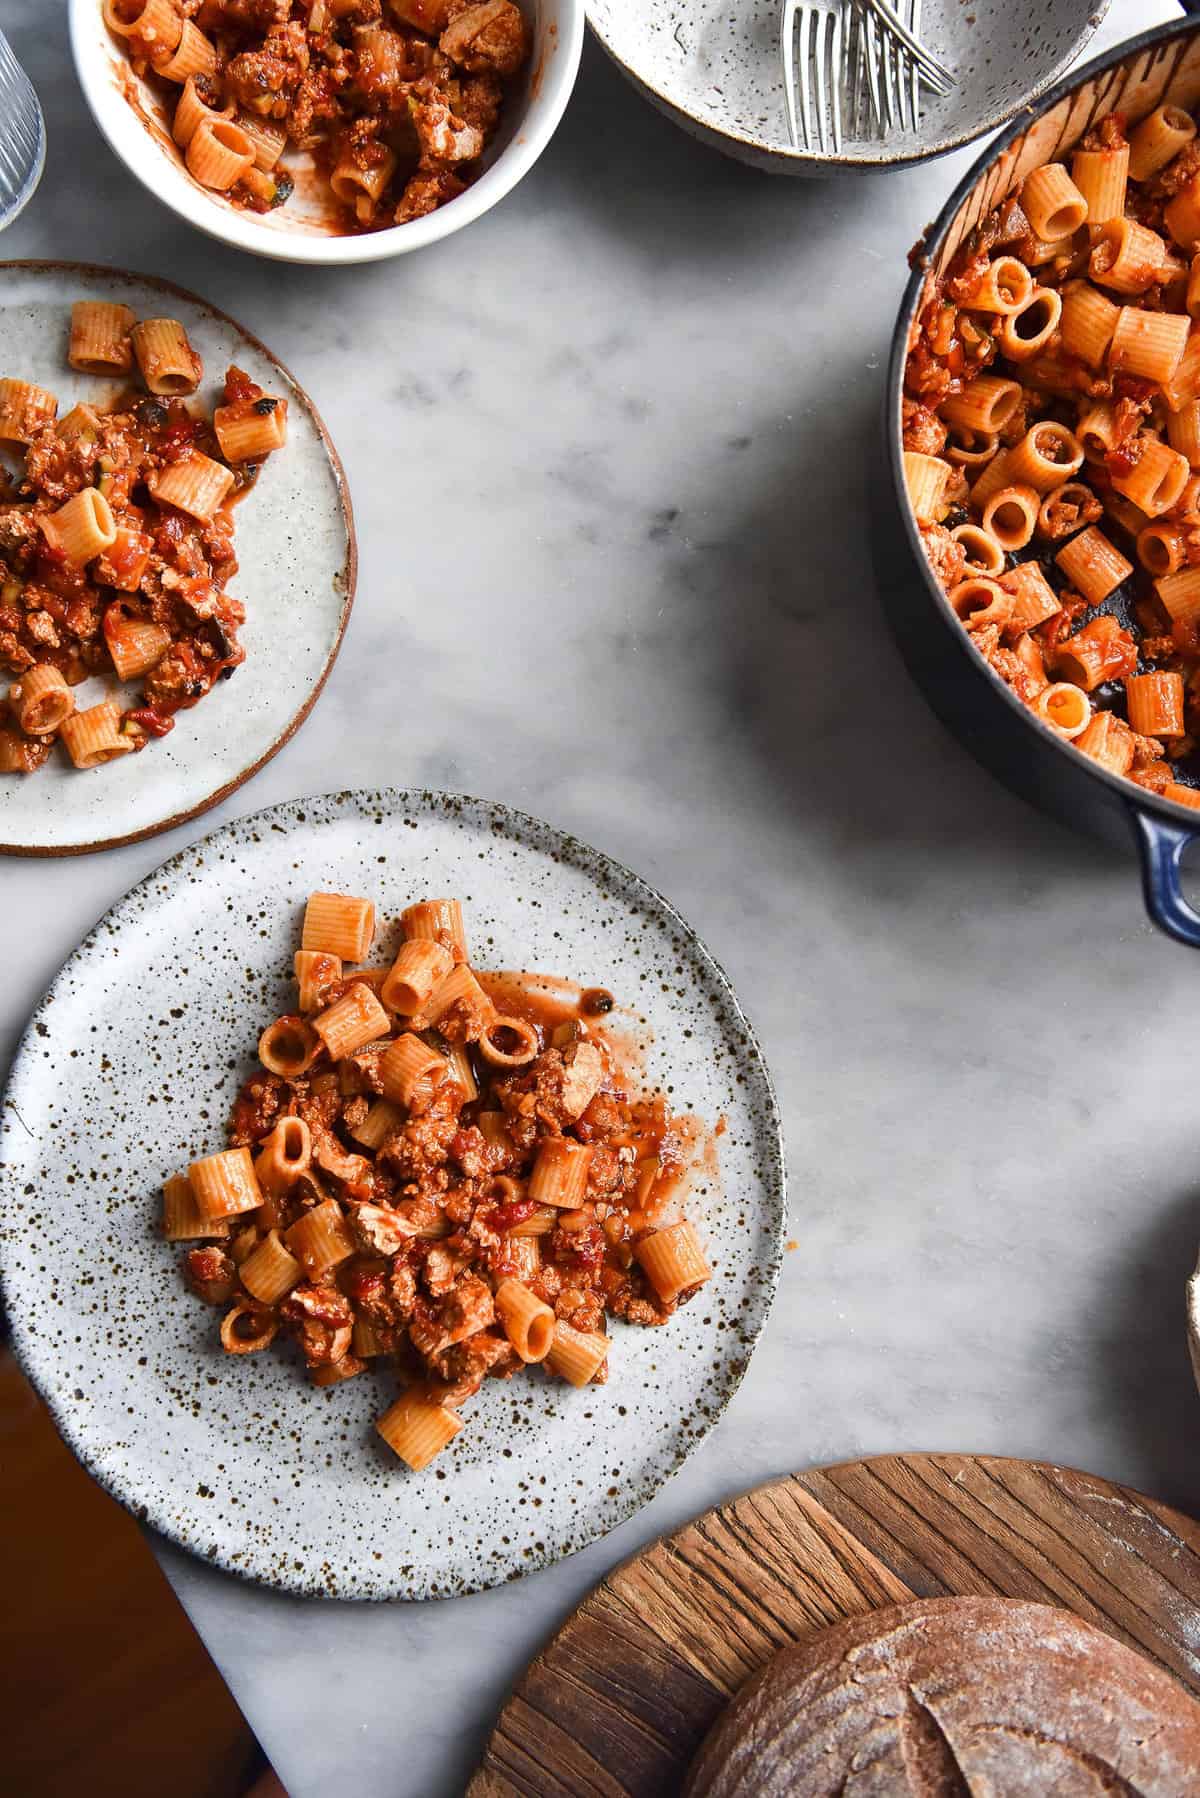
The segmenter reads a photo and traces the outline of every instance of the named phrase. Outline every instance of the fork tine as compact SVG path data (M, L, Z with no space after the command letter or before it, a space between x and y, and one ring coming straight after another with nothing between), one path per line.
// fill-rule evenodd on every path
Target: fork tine
M799 149L799 131L796 110L795 73L795 52L794 39L798 0L785 0L782 14L780 44L781 58L783 66L785 101L790 139L793 147Z
M896 123L895 47L885 33L882 45L882 84L887 127L892 129Z
M843 28L842 13L840 9L831 14L830 34L830 79L833 146L835 155L840 156L842 151L843 58Z
M867 112L869 102L867 92L865 19L861 0L854 0L852 16L854 31L853 132L856 137L870 129L870 122Z
M856 93L855 58L855 12L853 0L850 1L845 14L842 45L844 60L843 66L844 76L841 111L842 129L845 134L854 135L854 105Z
M908 83L908 60L898 44L892 44L892 67L894 78L895 105L898 124L902 130L907 128L906 98Z
M813 15L810 8L802 4L801 11L801 91L801 121L804 128L804 150L813 148L813 73L810 68L813 57Z
M912 128L915 134L919 129L920 117L920 73L918 65L914 57L911 65L910 88L910 109L912 117ZM921 11L921 0L910 0L910 11L909 24L914 38L919 38Z
M888 0L869 0L870 5L886 28L889 36L903 43L933 83L954 86L956 82L952 72L943 66L904 24Z
M817 123L818 144L822 156L827 155L829 148L827 138L830 103L827 75L827 48L831 16L828 12L822 11L816 14L814 52Z
M829 138L833 137L833 108L835 97L829 76L833 59L829 53L829 46L833 40L833 13L818 13L817 18L817 107L817 128L820 134L820 155L829 156Z
M868 87L871 103L874 125L882 130L884 124L884 115L881 99L879 74L880 55L878 27L873 13L868 12L866 19L865 55Z
M813 141L812 110L811 52L812 16L810 8L803 4L799 10L799 72L801 111L805 150L811 150Z

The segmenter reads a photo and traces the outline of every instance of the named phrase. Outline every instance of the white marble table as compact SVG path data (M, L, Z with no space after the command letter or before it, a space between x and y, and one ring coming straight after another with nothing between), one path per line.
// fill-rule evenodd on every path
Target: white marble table
M263 336L313 391L349 467L364 557L358 603L341 661L309 724L249 788L187 830L96 859L0 865L0 1058L64 956L109 903L174 849L227 817L335 784L419 783L481 793L530 809L614 853L671 895L730 970L774 1067L789 1134L795 1234L774 1316L742 1389L717 1432L651 1506L602 1543L514 1587L441 1605L363 1607L285 1600L225 1577L155 1542L157 1553L293 1798L351 1787L363 1798L460 1791L505 1689L552 1627L614 1562L716 1500L794 1466L901 1448L986 1450L1072 1462L1200 1508L1197 1414L1182 1332L1181 1292L1200 1227L1194 1068L1199 961L1145 924L1133 867L1064 832L1000 790L940 729L906 678L876 606L863 518L865 474L906 249L969 158L859 184L794 184L744 170L686 139L639 101L592 44L566 124L531 178L486 220L418 258L326 275L261 264L192 233L145 196L99 141L73 84L62 6L7 0L3 21L44 96L52 140L46 182L2 254L93 259L171 276L210 295ZM380 660L400 653L420 669L401 744ZM1175 14L1168 0L1117 0L1100 43Z

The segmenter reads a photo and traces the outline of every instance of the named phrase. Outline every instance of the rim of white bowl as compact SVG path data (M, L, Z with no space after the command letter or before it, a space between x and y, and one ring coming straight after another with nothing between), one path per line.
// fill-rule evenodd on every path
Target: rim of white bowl
M75 71L93 119L115 155L156 199L205 234L265 259L316 266L340 266L384 260L434 244L462 229L503 199L538 160L561 121L576 82L585 27L584 0L557 0L557 16L551 27L557 42L533 78L539 83L514 136L487 170L462 195L423 218L375 232L340 237L289 231L260 225L253 213L241 212L209 194L159 147L111 74L118 54L105 26L99 0L70 0L69 26Z

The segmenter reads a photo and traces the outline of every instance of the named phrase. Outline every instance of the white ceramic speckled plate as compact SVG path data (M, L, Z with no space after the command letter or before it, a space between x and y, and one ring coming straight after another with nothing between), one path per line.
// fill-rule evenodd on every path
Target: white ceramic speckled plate
M357 559L352 516L341 464L312 403L287 370L253 337L214 307L168 283L89 264L0 263L0 375L24 377L51 389L59 397L61 417L77 400L116 397L122 386L72 371L65 361L71 303L80 298L120 299L142 316L178 316L203 359L205 372L198 395L208 410L219 397L228 365L235 362L270 392L283 392L289 399L288 440L235 511L238 572L230 588L246 604L245 663L196 706L178 714L173 732L139 752L90 772L75 771L60 749L32 776L0 776L0 854L72 855L147 837L194 817L227 796L275 754L307 716L336 658L353 599ZM80 705L97 703L108 691L137 692L97 677L75 689ZM12 677L0 670L4 691Z
M784 1223L784 1182L779 1115L762 1055L723 972L669 904L619 864L528 816L472 799L391 791L335 794L271 809L228 825L172 859L112 908L66 964L30 1025L15 1062L0 1124L0 1270L16 1348L72 1447L99 1482L148 1523L226 1569L300 1593L366 1598L445 1596L506 1581L585 1545L642 1506L711 1428L739 1383L775 1292ZM288 1353L232 1359L219 1350L216 1314L188 1292L156 1227L160 1181L196 1155L224 1146L224 1122L264 1022L293 1003L290 968L305 897L314 887L370 894L389 920L415 895L459 894L481 966L526 967L606 987L649 1021L647 1078L666 1087L674 1108L728 1121L719 1143L721 1182L695 1188L689 1210L708 1238L714 1282L661 1331L615 1325L609 1384L580 1391L533 1376L489 1382L465 1412L466 1427L425 1474L409 1474L370 1428L395 1392L385 1373L369 1373L326 1392L312 1389Z

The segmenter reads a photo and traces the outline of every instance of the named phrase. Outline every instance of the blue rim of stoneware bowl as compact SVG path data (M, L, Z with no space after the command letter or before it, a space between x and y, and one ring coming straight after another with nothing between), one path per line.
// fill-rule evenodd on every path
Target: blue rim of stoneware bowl
M505 803L433 789L337 789L284 802L233 819L181 849L133 885L108 907L65 961L35 1009L16 1047L0 1103L0 1145L11 1124L7 1115L18 1070L34 1047L39 1026L71 964L94 944L108 920L142 890L148 889L228 834L259 821L269 826L312 806L385 805L397 809L460 811L485 819L499 816L520 842L533 846L550 844L563 860L585 872L598 869L662 912L666 922L678 928L710 974L734 1022L742 1032L761 1087L772 1155L763 1184L774 1209L768 1254L759 1268L752 1320L741 1326L747 1348L699 1427L690 1433L645 1497L639 1496L610 1523L583 1527L578 1536L529 1557L521 1569L520 1578L567 1558L629 1521L663 1489L716 1426L738 1390L771 1312L781 1275L788 1214L786 1147L777 1095L765 1055L726 972L698 934L664 895L623 863L558 827ZM122 1482L105 1471L94 1471L71 1414L62 1409L52 1388L39 1377L36 1337L25 1334L19 1308L7 1293L0 1227L0 1311L7 1314L14 1354L50 1411L65 1442L90 1476L134 1517L192 1556L250 1583L302 1597L330 1599L329 1590L311 1579L269 1578L233 1561L225 1552L201 1548L179 1536L165 1502L144 1503L122 1489ZM512 1581L510 1572L493 1580L469 1579L428 1597L461 1597ZM398 1589L335 1595L340 1602L428 1601ZM0 1159L0 1225L3 1220L4 1164Z

